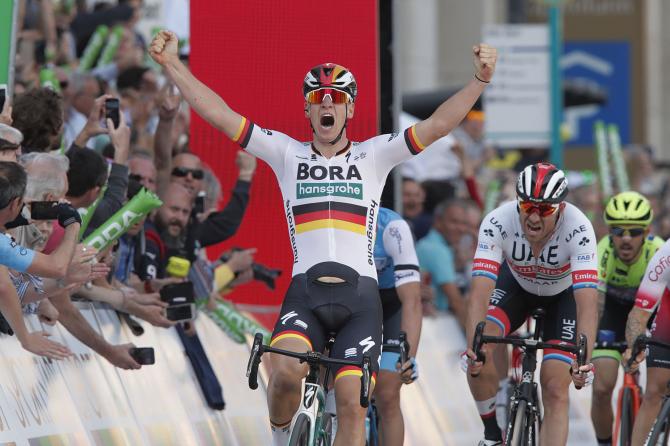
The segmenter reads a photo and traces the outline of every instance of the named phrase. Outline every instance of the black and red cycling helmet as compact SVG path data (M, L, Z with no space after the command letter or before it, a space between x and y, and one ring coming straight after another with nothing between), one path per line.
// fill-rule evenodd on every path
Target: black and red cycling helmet
M331 88L346 93L349 97L351 103L355 100L357 93L357 83L352 73L346 68L340 65L332 63L324 63L314 67L306 74L303 84L303 97L307 97L309 92L325 88Z
M561 203L565 198L568 192L568 182L564 172L550 163L537 163L526 167L519 175L516 188L517 196L520 200L527 201L547 203Z

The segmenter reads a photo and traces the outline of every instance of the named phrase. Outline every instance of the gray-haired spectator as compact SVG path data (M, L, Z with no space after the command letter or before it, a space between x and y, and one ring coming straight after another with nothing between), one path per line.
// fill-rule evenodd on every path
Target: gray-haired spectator
M63 138L63 146L68 148L72 144L87 124L88 118L94 108L96 99L104 94L97 79L93 75L86 73L74 72L69 79L67 88L64 91L64 97L66 104L64 129ZM88 140L87 146L93 148L92 140Z
M16 162L18 157L21 153L21 144L23 140L23 134L17 129L8 125L0 123L0 161L7 161Z

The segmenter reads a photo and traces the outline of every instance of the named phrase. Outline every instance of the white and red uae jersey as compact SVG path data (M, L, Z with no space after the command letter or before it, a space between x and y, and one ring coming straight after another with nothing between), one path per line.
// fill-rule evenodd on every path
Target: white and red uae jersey
M537 258L533 256L530 245L525 238L516 201L511 201L500 206L485 217L480 227L478 245L472 268L472 276L482 276L497 280L499 268L503 260L507 261L512 273L523 289L538 296L550 296L558 294L571 286L575 289L586 288L597 288L598 277L597 268L597 241L591 223L579 209L570 203L565 203L554 232Z

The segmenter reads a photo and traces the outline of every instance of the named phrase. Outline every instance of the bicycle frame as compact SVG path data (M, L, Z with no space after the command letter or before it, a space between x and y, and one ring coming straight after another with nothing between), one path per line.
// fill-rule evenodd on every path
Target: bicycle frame
M303 433L294 429L298 420L303 419L302 415L306 416L309 422L309 445L316 445L318 440L323 440L325 444L329 446L333 440L324 428L325 403L326 397L323 387L319 384L320 366L329 364L344 365L353 365L361 368L362 374L361 378L360 405L367 408L369 401L370 379L370 357L365 354L360 362L345 360L334 359L320 353L311 351L300 353L275 348L263 345L263 337L261 333L256 333L247 368L248 385L252 390L258 387L257 377L262 355L266 352L274 353L295 358L302 362L306 362L309 367L309 372L306 378L300 407L292 419L289 444L293 444L294 436Z
M333 439L329 437L330 433L325 432L323 423L325 408L325 393L323 388L320 384L305 381L304 391L300 407L294 416L291 423L291 436L297 433L294 430L295 424L298 419L300 414L305 414L310 421L309 444L317 444L318 439L323 439L324 443L328 445L332 444Z
M487 322L483 321L477 325L473 339L473 350L477 356L478 360L484 362L485 358L481 352L482 345L486 343L507 344L523 348L522 374L521 382L516 388L511 400L506 439L506 444L537 444L539 433L539 427L541 423L539 401L537 394L537 385L534 380L534 376L537 366L537 351L546 348L556 349L576 354L578 366L584 365L586 361L587 345L586 335L579 334L577 345L548 344L542 341L544 310L536 309L532 316L536 321L535 329L532 338L507 337L489 336L483 334ZM523 409L523 413L519 413L520 404ZM520 414L522 419L516 420Z
M631 430L640 407L641 403L641 390L638 381L638 374L624 373L623 385L619 391L617 399L617 406L615 418L615 424L612 439L612 445L619 445L621 441L629 442L631 438L625 439L619 438L621 430L621 426L624 414L624 396L627 390L631 394L630 404L630 420L629 427ZM629 436L632 432L628 432Z

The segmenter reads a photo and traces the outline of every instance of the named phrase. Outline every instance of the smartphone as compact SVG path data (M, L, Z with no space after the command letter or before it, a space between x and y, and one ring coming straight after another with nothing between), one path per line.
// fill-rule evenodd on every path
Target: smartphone
M111 119L115 128L118 128L120 123L120 106L119 99L115 98L105 99L105 119Z
M4 107L4 104L6 100L7 94L7 84L0 84L0 113Z
M168 320L176 322L187 321L194 319L195 308L195 304L184 304L182 305L178 305L170 306L166 308L166 317Z
M32 220L56 220L58 217L58 213L57 209L58 201L37 201L30 204L30 212Z
M143 365L150 365L155 363L154 349L150 347L144 347L140 348L133 348L129 349L129 353L138 364Z
M194 214L201 214L205 212L205 200L206 194L204 191L200 191L197 195L195 199L193 210Z
M172 306L194 303L194 294L193 283L189 281L166 285L160 289L160 299Z

